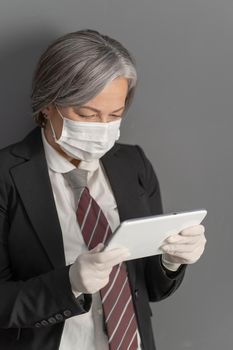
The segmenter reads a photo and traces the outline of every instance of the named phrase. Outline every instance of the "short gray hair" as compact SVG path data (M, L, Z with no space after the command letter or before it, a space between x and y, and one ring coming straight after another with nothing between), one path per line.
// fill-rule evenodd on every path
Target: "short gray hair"
M137 79L136 65L133 57L125 47L121 43L116 40L91 29L86 29L67 34L59 38L50 45L40 58L33 77L31 98L32 104L33 116L35 120L40 126L44 127L47 122L41 110L52 103L62 106L67 106L82 105L95 96L102 90L107 83L119 76L124 76L128 81L128 91L125 104L125 110L127 110L132 101L134 95Z

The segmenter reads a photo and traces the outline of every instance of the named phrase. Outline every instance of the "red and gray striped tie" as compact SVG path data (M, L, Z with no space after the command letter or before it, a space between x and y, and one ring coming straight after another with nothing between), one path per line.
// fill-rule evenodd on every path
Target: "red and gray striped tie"
M103 288L100 291L109 345L109 350L135 350L138 348L137 335L137 324L132 299L125 263L114 266L111 272L108 284ZM93 249L99 243L104 243L112 232L106 218L101 209L89 192L86 186L86 180L87 172L77 168L68 173L64 174L76 194L77 202L77 218L83 237L88 249Z

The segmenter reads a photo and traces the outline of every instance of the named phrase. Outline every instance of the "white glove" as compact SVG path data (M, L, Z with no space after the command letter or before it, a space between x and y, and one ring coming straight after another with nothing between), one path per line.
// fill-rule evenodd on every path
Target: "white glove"
M161 247L161 248L165 253L162 257L162 261L165 267L169 269L174 271L178 269L181 264L192 264L196 262L202 255L207 241L205 235L204 236L205 229L203 225L196 225L183 230L179 234L173 235L166 239Z
M114 249L110 251L106 251L101 252L104 246L101 242L93 249L89 251L79 255L73 265L70 267L69 274L72 290L76 297L81 293L85 293L92 294L98 291L102 288L107 284L109 280L109 276L113 266L118 264L125 260L129 255L129 251L125 248L120 248Z

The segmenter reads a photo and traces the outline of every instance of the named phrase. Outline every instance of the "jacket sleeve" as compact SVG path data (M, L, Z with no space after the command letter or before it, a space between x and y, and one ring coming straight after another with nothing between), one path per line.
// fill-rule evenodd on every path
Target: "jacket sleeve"
M181 265L177 271L173 272L166 269L162 264L161 255L157 255L145 258L144 259L144 273L146 285L150 301L158 301L163 299L174 293L181 283L183 279L185 270L188 265ZM139 176L141 183L145 190L147 194L152 216L153 215L158 215L163 213L162 203L161 198L160 188L158 180L153 168L150 162L145 155L140 146L136 146L141 160L141 165L139 171Z
M11 264L10 254L8 244L11 222L8 210L8 203L12 201L10 185L4 180L2 174L0 174L0 301L0 328L44 327L53 324L61 322L70 317L85 313L90 309L91 299L91 295L83 295L77 298L73 295L70 284L69 277L69 266L67 266L44 273L28 280L14 280L13 268Z

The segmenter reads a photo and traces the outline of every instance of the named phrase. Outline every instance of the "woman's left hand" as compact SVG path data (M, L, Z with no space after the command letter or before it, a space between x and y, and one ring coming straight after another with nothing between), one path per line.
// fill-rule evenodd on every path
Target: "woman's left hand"
M196 262L200 258L204 251L205 246L207 241L204 233L205 229L203 225L196 225L183 230L179 233L171 236L164 241L161 248L164 252L164 261L171 264L192 264Z

